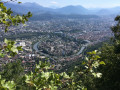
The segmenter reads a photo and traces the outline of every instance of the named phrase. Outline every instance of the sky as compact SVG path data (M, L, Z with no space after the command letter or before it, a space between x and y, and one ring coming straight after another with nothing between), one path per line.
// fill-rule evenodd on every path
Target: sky
M87 8L109 8L113 7L120 6L120 0L17 0L23 2L23 3L28 2L35 2L43 6L48 7L54 6L57 7L62 7L70 5L81 5Z

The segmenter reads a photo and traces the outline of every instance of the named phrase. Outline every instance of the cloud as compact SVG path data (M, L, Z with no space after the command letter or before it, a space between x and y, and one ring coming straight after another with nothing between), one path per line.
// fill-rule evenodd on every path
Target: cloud
M58 2L53 1L50 3L54 4L58 4Z

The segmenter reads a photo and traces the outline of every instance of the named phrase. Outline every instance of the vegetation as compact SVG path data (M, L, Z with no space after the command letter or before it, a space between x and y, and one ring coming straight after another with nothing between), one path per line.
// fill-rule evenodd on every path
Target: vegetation
M74 90L79 89L85 90L87 86L86 82L87 80L88 78L86 77L90 76L88 77L100 78L102 74L97 71L97 67L101 64L105 64L103 63L105 62L97 60L101 57L97 56L100 54L96 51L92 51L94 52L90 52L89 55L91 57L87 58L87 56L84 62L83 61L83 66L81 68L77 67L75 67L75 71L70 73L71 74L66 74L65 72L61 73L55 73L52 69L53 67L47 62L40 62L38 63L40 64L36 65L35 72L31 72L30 74L26 74L24 77L22 74L22 69L20 63L17 64L16 62L14 63L10 63L7 65L5 67L2 73L1 74L2 77L1 82L0 88L6 88L10 90L19 90L23 89L28 90L41 90L48 89L46 90L52 89L50 90L64 89L62 90L70 89ZM92 82L87 82L88 83L90 84ZM17 75L19 74L20 76ZM11 84L8 84L9 83Z
M4 3L6 3L1 1L0 4L0 21L1 25L5 31L6 32L7 32L9 27L12 26L18 25L22 23L24 24L26 20L27 22L28 20L28 18L32 16L32 15L29 11L27 15L22 15L24 16L16 15L14 16L12 15L13 11L12 13L11 9L6 9L8 8L4 6ZM15 45L15 42L10 40L5 39L5 41L4 39L5 45L2 47L0 47L0 55L2 58L5 54L9 56L13 56L18 53L18 50L21 50L21 47L15 47L14 43ZM18 3L20 3L19 1Z
M101 50L101 54L100 56L102 61L103 59L106 64L105 66L102 66L98 69L102 72L103 76L101 79L95 81L97 81L96 85L97 84L96 86L101 90L119 90L120 88L120 81L119 77L120 67L119 69L120 63L120 49L119 51L120 47L119 48L120 44L120 33L119 35L120 29L119 30L120 26L120 16L117 16L115 19L115 21L119 22L116 25L111 28L114 34L114 38L112 39L112 43L110 44L106 44L103 46L102 46Z

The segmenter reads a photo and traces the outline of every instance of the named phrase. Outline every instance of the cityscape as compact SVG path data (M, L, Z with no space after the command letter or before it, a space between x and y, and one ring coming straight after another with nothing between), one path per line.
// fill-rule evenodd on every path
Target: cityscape
M51 62L57 62L57 64L59 64L64 61L75 61L84 56L84 52L86 48L93 45L93 46L98 43L103 42L110 39L113 35L110 28L111 26L115 25L114 18L109 16L110 17L102 17L83 19L68 19L70 18L64 19L57 19L37 21L30 21L25 23L25 25L20 25L16 27L10 27L9 33L4 33L4 29L0 34L1 38L8 37L9 37L17 42L16 45L17 46L22 46L23 50L23 51L18 54L20 58L24 58L23 64L24 62L28 63L29 62L34 63L36 62L34 58L49 58ZM8 58L5 60L0 60L5 63L9 62ZM25 61L25 58L27 58L27 61ZM32 59L33 57L33 61Z

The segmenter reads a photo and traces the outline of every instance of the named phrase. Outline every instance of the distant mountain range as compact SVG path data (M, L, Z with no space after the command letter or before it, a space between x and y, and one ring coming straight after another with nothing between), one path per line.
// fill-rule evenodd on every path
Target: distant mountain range
M28 12L29 11L31 11L34 15L45 14L43 13L56 14L60 14L69 15L73 14L78 15L115 15L120 14L120 7L111 8L103 9L92 9L94 10L87 9L79 5L80 6L68 6L60 8L54 9L41 6L39 4L33 3L27 3L19 4L9 3L4 4L9 8L13 8L12 9L14 12L24 14Z

